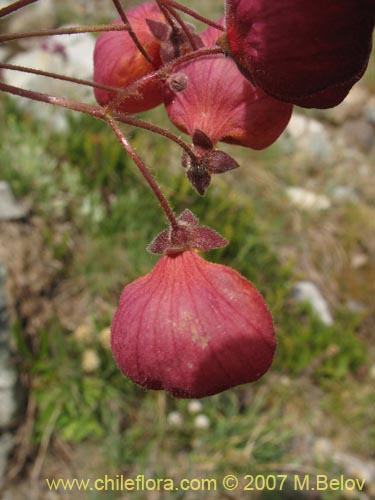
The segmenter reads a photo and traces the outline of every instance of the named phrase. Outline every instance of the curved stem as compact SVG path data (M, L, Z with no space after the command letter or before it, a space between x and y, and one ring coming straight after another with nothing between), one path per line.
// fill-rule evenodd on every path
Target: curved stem
M138 49L143 56L146 60L148 62L154 67L156 66L153 63L151 58L139 40L133 29L123 8L119 0L112 0L115 7L123 22L128 28L129 35L132 39Z
M120 90L117 88L113 87L82 79L79 79L51 72L48 72L27 67L10 64L4 63L0 63L0 69L5 69L43 76L69 82L92 87L116 93Z
M173 8L169 7L166 7L176 20L177 22L180 26L182 30L189 42L193 50L198 50L199 48L194 37L189 29L183 20L179 15Z
M105 113L105 109L99 106L94 106L76 102L71 100L27 90L12 86L0 82L0 90L11 94L31 99L37 101L56 105L56 106L84 113L107 122L111 127L122 146L132 159L155 195L173 228L178 228L178 223L167 200L160 189L160 188L146 166L137 154L113 118ZM130 125L132 120L128 120ZM136 119L132 122L135 123Z
M106 111L111 114L121 102L130 95L137 93L138 88L154 80L165 80L168 74L172 72L177 65L197 59L205 56L212 55L223 54L223 50L219 47L213 47L209 48L203 48L180 57L163 66L159 69L144 76L119 91L112 101L106 106Z
M162 136L166 138L171 140L181 147L192 159L198 161L194 151L192 147L190 146L178 136L167 130L134 117L123 113L114 113L113 115L116 120L126 124L141 128Z
M225 31L225 28L217 23L216 23L205 17L198 14L194 11L172 0L159 0L163 3L175 9L185 13L185 14L189 15L195 19L215 28L221 31Z
M104 109L99 106L90 105L78 102L68 99L37 92L24 89L6 84L0 81L0 91L2 91L14 95L27 98L36 101L52 104L59 107L77 111L101 119L106 120L106 115Z
M42 102L55 105L59 107L76 111L107 121L107 115L103 107L90 105L68 99L50 95L33 91L27 90L0 82L0 91L27 98L31 100ZM193 158L195 158L195 154L192 148L180 138L176 135L169 131L129 115L122 113L115 113L113 117L123 123L144 129L167 138L173 141L183 149Z
M168 202L158 185L146 166L122 132L120 128L112 117L108 116L107 115L106 120L114 132L119 142L131 158L136 165L158 200L160 205L169 221L173 229L178 228L178 223Z
M28 5L36 2L38 0L19 0L7 6L0 9L0 18L4 17L16 11L17 10L22 8Z
M41 37L55 35L73 34L86 33L90 33L106 31L127 31L129 30L128 26L122 25L99 25L91 27L78 27L60 28L48 30L43 30L32 32L19 33L15 33L4 35L0 35L0 42L7 42L26 38L37 37Z

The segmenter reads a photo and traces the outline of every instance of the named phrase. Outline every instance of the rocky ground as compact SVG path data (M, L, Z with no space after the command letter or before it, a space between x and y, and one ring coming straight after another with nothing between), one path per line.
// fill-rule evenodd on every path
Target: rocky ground
M362 377L364 393L372 394L375 381L375 101L374 84L368 78L355 87L343 104L333 110L306 112L297 109L286 131L268 157L227 147L243 166L228 179L238 191L238 197L252 197L263 200L258 209L264 216L264 224L270 226L270 220L277 221L274 230L268 233L268 242L277 253L281 262L293 268L295 283L290 297L297 302L308 302L323 325L334 325L339 312L345 310L362 316L358 334L369 346L372 366ZM107 465L98 457L90 444L73 447L59 440L42 443L36 455L29 454L31 447L29 425L33 418L33 400L24 397L16 368L12 362L9 319L18 319L30 342L37 342L37 332L54 315L65 319L64 327L73 330L80 326L82 311L89 307L90 297L80 294L80 307L76 306L78 294L58 286L63 265L45 244L46 221L31 212L25 201L15 201L9 185L0 178L0 482L7 480L2 500L17 500L29 496L29 480L44 477L90 476ZM318 430L324 412L317 402L323 396L309 378L316 368L313 364L300 380L282 379L282 385L300 406L291 410L304 438L294 442L295 453L306 458L304 466L310 466L316 460L331 460L347 474L364 478L369 487L358 499L369 500L375 495L375 456L354 447L356 429L347 431L344 425L331 420L327 424L331 431L328 436L305 432L304 421L311 419ZM52 69L61 65L61 55L51 46L38 47L25 44L20 50L1 49L0 58L4 61ZM52 26L67 13L54 8L55 2L41 1L32 16L18 16L6 26L11 31ZM83 36L79 43L66 39L65 57L73 52L80 57L70 57L68 71L86 78L90 74L93 37ZM91 19L108 16L108 7L103 8L103 2L69 2L70 12ZM64 131L69 125L66 114L40 110L38 106L31 106L28 111L57 130ZM59 499L66 495L48 492L43 486L31 492L35 499ZM355 401L354 391L343 389L340 397ZM321 355L335 357L337 345L330 350ZM78 91L74 98L90 98ZM272 391L274 381L271 376L268 389ZM70 494L70 498L82 498L81 494ZM55 228L55 236L64 232ZM29 478L21 478L27 469ZM32 455L34 463L26 464ZM106 308L106 303L93 306ZM3 78L11 78L4 71ZM39 81L32 83L39 89ZM43 16L38 10L42 4ZM163 498L155 494L152 498Z

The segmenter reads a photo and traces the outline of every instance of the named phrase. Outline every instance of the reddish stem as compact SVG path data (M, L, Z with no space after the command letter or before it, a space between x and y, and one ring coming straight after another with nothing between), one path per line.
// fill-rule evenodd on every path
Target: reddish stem
M134 117L126 114L120 113L114 113L114 117L119 121L123 123L147 130L171 140L181 147L192 159L198 161L198 160L192 147L191 147L184 141L179 137L171 132L167 130Z
M4 17L12 13L21 8L33 3L37 1L38 0L19 0L7 6L0 9L0 18Z
M55 35L73 34L98 32L107 31L128 31L130 27L123 25L99 25L91 27L76 27L62 28L47 30L42 30L33 32L19 33L14 33L6 35L0 35L0 43L5 42L27 38L36 37L41 37Z
M139 40L133 29L123 8L119 0L112 0L115 7L124 23L128 28L129 34L138 49L146 60L148 62L154 67L153 61Z
M166 7L174 18L175 18L177 22L180 26L182 30L187 38L193 50L198 50L199 48L191 32L183 20L175 10L169 6L166 6ZM160 6L159 4L159 0L157 0L159 6L161 9L162 3L162 1Z
M210 48L203 48L180 57L163 66L159 69L146 75L119 91L114 99L107 105L106 110L108 113L112 113L121 102L128 96L137 91L138 88L155 79L164 80L174 69L177 65L206 56L211 55L223 54L223 50L218 47L212 47Z
M100 119L107 121L107 115L103 107L85 104L68 99L37 92L23 89L0 82L0 90L11 94L27 98L31 100L48 103L67 109L80 112L94 117ZM173 141L183 149L193 158L195 158L195 154L192 148L180 138L174 134L157 126L123 113L115 113L114 117L123 123L141 128L162 136ZM9 66L7 65L0 65L0 66Z
M86 80L69 77L62 75L56 73L39 70L32 68L14 65L12 64L0 63L0 68L38 75L56 79L66 81L73 83L89 86L95 88L101 89L112 92L117 93L120 89L113 87Z
M6 84L0 81L0 90L11 94L27 98L36 101L43 102L82 113L101 119L106 120L106 115L104 109L99 106L90 105L59 97L37 92L24 89Z
M144 163L126 138L113 118L108 115L106 121L111 127L120 143L136 165L158 200L166 216L174 229L178 229L178 223L168 202L155 180Z
M197 20L202 22L217 29L221 31L225 31L225 28L223 26L216 23L205 17L198 14L194 11L172 0L158 0L161 2L165 5L176 9L181 11Z
M107 114L101 106L93 106L89 104L85 104L60 97L53 96L19 88L0 82L0 91L34 100L35 101L43 102L82 113L86 114L105 121L110 125L116 136L125 150L129 155L136 165L158 200L164 212L174 229L178 227L177 221L169 204L158 185L146 166L130 144L113 118ZM125 115L119 115L119 118L130 125L135 124L137 120ZM146 129L156 132L156 127L151 126ZM144 123L140 122L141 128L146 128Z

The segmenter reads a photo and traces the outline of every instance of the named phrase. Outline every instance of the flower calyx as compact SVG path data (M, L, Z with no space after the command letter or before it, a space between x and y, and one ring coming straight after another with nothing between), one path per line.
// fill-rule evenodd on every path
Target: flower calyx
M195 156L194 157L184 152L182 159L182 166L185 168L188 179L199 194L203 196L210 184L212 174L220 174L238 168L239 164L225 152L218 150L213 150L214 146L210 138L202 131L196 129L192 137Z
M153 36L161 42L160 55L161 59L164 64L168 63L175 59L192 51L193 50L187 36L179 26L175 25L173 28L168 24L150 19L145 19L146 22ZM195 26L188 23L185 23L198 49L199 48L203 47L203 43L198 35L195 34Z
M150 244L147 248L148 252L154 254L162 254L166 255L179 253L188 250L193 250L206 251L224 247L228 244L228 241L215 231L208 227L200 226L198 218L188 209L185 209L177 219L177 227L170 226L167 230L162 231Z

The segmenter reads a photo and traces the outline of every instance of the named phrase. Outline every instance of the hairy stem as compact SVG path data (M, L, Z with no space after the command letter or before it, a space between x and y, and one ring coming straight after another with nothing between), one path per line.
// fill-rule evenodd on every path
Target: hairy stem
M203 48L180 57L163 66L159 69L153 72L147 74L141 78L135 81L117 93L116 97L107 105L106 110L108 113L112 113L121 103L125 99L136 92L138 88L139 88L153 80L165 80L168 75L172 73L174 69L177 65L210 55L223 54L223 49L214 47L216 48Z
M26 38L39 37L49 36L54 35L77 34L82 33L87 33L107 31L128 31L130 27L123 25L96 25L98 26L86 27L78 27L60 28L48 30L43 30L32 32L19 33L15 33L4 35L0 35L0 42L7 42Z
M106 120L106 115L104 109L99 106L90 105L78 102L68 99L37 92L24 89L6 84L0 81L0 91L2 91L14 95L27 98L31 100L52 104L59 107L77 111L101 119Z
M59 107L76 111L107 121L108 113L100 106L95 106L82 103L68 99L28 90L13 86L0 82L0 91L37 101L54 105ZM162 128L131 116L123 113L115 113L114 118L119 121L126 124L141 128L162 136L171 140L180 146L190 157L195 158L195 154L192 148L179 137L171 132Z
M172 0L160 0L160 2L175 9L185 13L185 14L189 15L195 19L215 28L221 31L225 31L224 27L216 23L205 17L200 15L194 11Z
M126 138L118 125L112 117L107 116L106 120L114 132L118 140L124 149L128 154L136 165L158 200L160 205L173 228L178 228L178 224L173 212L167 200L163 194L160 188L144 163Z
M84 85L116 93L120 90L117 88L101 84L87 80L70 77L56 73L39 70L32 68L26 67L10 64L4 63L0 63L0 69L5 69L38 75L69 82L77 84Z
M165 6L164 5L171 14L174 17L184 33L190 44L192 49L194 50L198 50L199 48L191 32L183 20L175 10L169 6ZM163 5L162 1L157 0L157 3L161 9Z
M0 18L4 17L14 12L19 9L28 5L36 2L38 0L19 0L7 6L0 9Z
M129 35L132 39L138 49L143 56L146 60L148 62L154 67L154 65L151 58L142 44L139 40L133 29L123 8L121 4L120 0L112 0L115 7L121 18L124 23L128 28Z
M192 159L198 161L194 152L193 148L190 146L178 136L167 130L134 117L126 114L120 113L114 113L113 115L116 120L126 124L141 128L162 136L166 138L171 140L181 147Z

